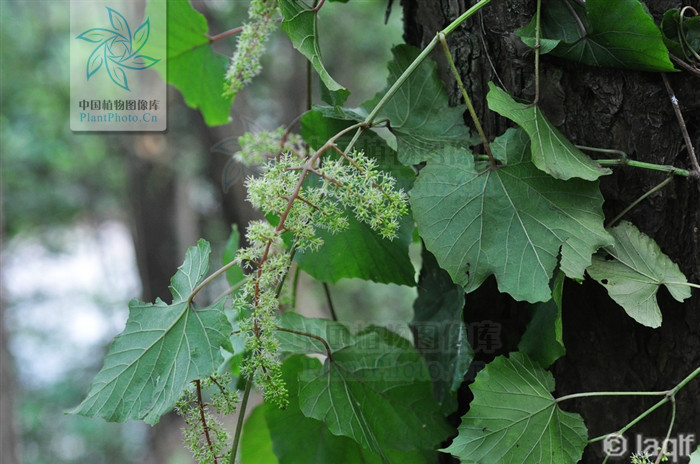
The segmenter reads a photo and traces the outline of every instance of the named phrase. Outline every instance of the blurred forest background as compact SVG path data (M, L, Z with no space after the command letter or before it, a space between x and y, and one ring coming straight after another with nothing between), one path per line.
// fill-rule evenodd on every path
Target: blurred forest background
M180 445L180 418L167 416L154 428L135 422L116 425L63 413L81 401L113 337L124 328L130 298L168 298L167 284L187 249L201 236L213 243L215 268L233 222L243 227L255 214L244 202L243 181L246 171L230 162L229 154L211 150L218 142L252 131L288 124L305 109L306 65L280 30L269 44L263 74L235 100L230 125L206 128L199 113L185 106L177 90L169 88L168 133L99 134L70 132L68 118L69 3L61 1L2 0L1 62L2 244L0 340L1 345L0 400L1 427L0 460L3 464L142 463L174 464L192 462L189 453ZM357 0L347 3L328 3L321 12L320 33L328 71L353 92L350 103L357 104L383 88L391 46L402 42L401 9L395 8L385 25L386 0ZM380 306L398 308L382 314L386 321L409 320L414 289L347 281L331 288L340 319L362 321L369 315L361 309ZM247 1L194 1L193 5L208 17L212 35L240 25L246 19ZM307 280L303 297L306 307L326 312L322 286ZM217 43L222 54L230 56L236 43L235 36Z

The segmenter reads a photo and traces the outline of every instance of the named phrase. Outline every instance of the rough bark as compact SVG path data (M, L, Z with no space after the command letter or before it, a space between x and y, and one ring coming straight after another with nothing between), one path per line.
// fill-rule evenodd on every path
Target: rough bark
M598 284L588 281L581 285L567 282L564 298L564 332L567 355L554 365L558 395L595 390L668 390L700 364L700 296L697 291L683 304L675 303L663 289L659 298L664 320L660 329L648 329L632 321ZM624 150L632 159L693 169L660 74L588 67L543 55L541 76L542 94L541 107L550 120L575 144ZM513 31L529 22L535 11L534 0L495 0L448 38L454 59L489 137L494 138L512 124L486 109L487 82L494 81L516 96L532 100L534 93L534 54L521 43ZM677 177L672 183L637 207L625 217L654 239L692 282L700 282L700 181ZM420 47L472 4L464 1L446 0L430 2L403 0L406 41ZM583 414L591 437L614 431L646 408L651 402L638 398L592 399L567 403L564 408ZM631 169L616 169L614 174L601 180L606 217L612 218L635 199L665 178L663 174ZM682 109L696 152L700 146L700 80L684 72L668 76ZM679 406L672 436L694 433L697 441L700 436L700 382L698 378L676 397ZM465 319L487 318L477 307L479 301L497 301L501 304L486 315L492 319L511 321L520 329L519 305L495 294L495 286L490 285L468 298ZM664 437L670 418L670 408L661 409L634 428L627 436ZM435 54L443 78L455 104L461 99L442 56ZM646 1L657 22L665 10L683 5L676 0ZM601 445L588 446L582 462L601 462ZM696 0L684 3L700 9L700 3Z

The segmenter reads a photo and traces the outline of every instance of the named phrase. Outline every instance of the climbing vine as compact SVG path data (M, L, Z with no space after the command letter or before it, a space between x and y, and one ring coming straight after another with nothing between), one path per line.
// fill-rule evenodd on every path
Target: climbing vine
M700 168L672 88L664 81L688 147L688 166L655 165L634 160L612 147L576 147L547 118L540 108L539 61L547 53L587 65L660 72L682 71L697 74L700 61L700 15L690 7L668 12L658 27L639 0L538 1L533 21L516 33L535 53L535 101L522 102L491 82L487 99L489 109L514 122L503 134L485 134L450 53L449 34L492 1L480 0L441 31L422 51L403 44L393 48L387 87L355 109L342 106L350 93L324 69L316 25L321 8L343 8L322 0L309 5L300 0L251 0L248 23L210 38L205 27L192 28L178 42L176 66L189 66L190 54L214 53L200 45L238 34L238 46L225 72L183 82L179 68L166 76L210 122L218 121L238 91L258 74L265 43L278 24L318 76L325 104L307 109L296 126L242 135L237 161L259 167L260 175L247 178L248 201L266 215L266 220L250 222L246 230L247 247L239 249L236 230L227 244L223 267L209 275L210 244L203 240L190 249L171 281L172 303L132 301L126 328L114 341L84 401L72 412L113 421L137 419L153 424L174 407L186 419L185 443L201 463L434 462L438 453L449 453L463 462L539 462L576 463L586 446L610 435L590 438L582 417L560 407L567 399L597 396L659 396L659 402L613 433L621 434L656 409L669 403L675 413L677 392L700 375L700 367L690 367L686 378L662 392L585 392L556 398L549 366L565 353L561 315L563 280L593 278L632 319L651 328L663 324L655 293L663 286L681 303L695 287L652 239L619 216L606 223L598 181L618 166L657 170L698 183ZM416 233L423 250L411 341L379 326L355 331L335 319L310 319L297 313L293 296L282 314L280 298L292 268L329 283L346 276L416 286L408 248ZM458 391L474 357L461 316L465 293L472 292L493 274L501 291L522 302L548 302L548 314L535 315L516 352L495 358L469 386L474 398L456 431L445 418L456 410ZM466 103L452 108L429 54L440 44ZM225 275L231 289L218 300L202 306L194 299L211 281ZM202 22L200 14L184 2L173 2L166 19L171 25ZM248 399L253 388L260 390L265 400L243 425ZM236 428L229 434L219 417L239 413ZM267 450L250 451L254 435L267 440ZM472 119L477 135L464 124L464 114ZM631 462L650 462L649 457L636 455ZM656 462L667 452L665 441ZM651 193L641 192L637 205Z

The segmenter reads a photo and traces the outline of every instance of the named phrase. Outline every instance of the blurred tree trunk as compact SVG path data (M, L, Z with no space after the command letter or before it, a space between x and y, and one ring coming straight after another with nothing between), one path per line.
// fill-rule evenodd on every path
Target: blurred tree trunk
M14 411L14 405L16 382L16 376L13 364L12 356L9 350L8 341L8 333L5 326L5 317L4 313L5 307L4 300L0 294L0 461L4 464L19 464L19 451L20 447L19 434L17 433L16 422Z
M556 363L557 395L586 391L615 390L667 390L700 365L700 297L697 292L682 305L673 301L664 289L658 294L664 320L661 329L650 329L635 323L596 283L588 281L581 285L568 281L564 292L564 333L567 355ZM625 151L632 159L693 169L660 74L588 67L544 55L541 73L542 98L540 105L547 116L573 143ZM534 0L502 0L493 2L448 37L452 53L489 138L494 138L512 124L487 109L485 95L492 80L512 94L532 101L534 93L534 54L522 44L513 31L529 22L535 12ZM675 178L666 188L650 197L625 217L652 237L692 282L700 282L700 184L697 179ZM422 47L472 3L461 0L418 1L403 0L406 42ZM589 399L565 403L565 409L582 413L591 437L615 431L657 400L634 397L609 399ZM631 169L619 169L602 180L606 217L611 218L645 192L664 179L663 174ZM667 75L678 98L696 151L700 148L700 80L684 72ZM700 434L700 382L697 378L677 396L678 410L672 436L695 433L696 444ZM487 285L478 297L470 296L464 313L467 320L482 312L476 305L480 301L489 302L490 318L517 319L515 303L495 294L494 285ZM670 419L670 407L660 409L627 433L630 439L636 433L659 439L665 436ZM700 10L700 1L645 1L657 22L665 10L689 4ZM434 56L454 104L461 100L457 88L440 50ZM602 450L600 445L589 445L582 462L601 462ZM513 343L506 343L506 350L515 348ZM504 303L493 311L495 301Z

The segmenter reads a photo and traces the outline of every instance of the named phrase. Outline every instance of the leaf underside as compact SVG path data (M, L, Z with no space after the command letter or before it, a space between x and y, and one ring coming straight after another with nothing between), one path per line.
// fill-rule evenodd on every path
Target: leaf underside
M316 359L296 355L286 359L282 367L283 377L289 391L289 406L283 410L271 404L264 404L264 413L272 443L272 447L281 464L358 464L363 463L379 464L383 461L379 455L367 449L362 448L357 442L350 438L333 434L322 421L304 416L299 407L299 385L298 376L306 369L320 369L320 362ZM392 450L385 447L384 452L389 462L417 464L426 463L425 459L420 453ZM256 460L249 464L258 464Z
M407 341L384 329L370 328L352 337L340 324L330 321L308 320L303 322L302 316L296 316L284 323L298 327L303 324L308 332L326 338L332 350L332 360L327 358L324 365L305 369L299 375L299 406L304 416L324 422L332 434L350 437L362 446L388 460L387 445L399 451L432 450L452 432L446 423L438 404L433 398L431 381L424 360ZM302 338L310 338L292 334L278 334L282 350L292 347L315 352L322 348L315 341L292 343L286 338L290 335Z
M522 464L573 464L578 462L587 443L587 430L580 415L561 410L550 393L554 390L554 380L551 374L535 364L523 353L511 353L509 358L500 356L490 363L478 375L471 387L474 397L468 413L463 416L458 435L445 451L459 458L461 462L470 464L484 462Z
M530 138L531 155L533 164L539 169L559 179L581 178L587 180L595 180L604 175L611 174L611 170L600 166L577 148L556 129L546 118L538 106L516 102L512 97L503 90L497 87L493 83L489 83L490 90L486 98L490 109L515 122L525 130Z
M132 300L129 305L130 314L124 331L115 338L105 359L103 368L97 374L84 401L70 412L92 417L101 417L109 421L121 422L130 419L141 419L150 424L157 423L161 415L169 411L192 381L206 377L214 373L222 360L219 347L227 344L231 327L223 312L223 304L205 308L195 308L186 302L193 289L201 282L208 269L210 248L206 241L200 240L197 246L188 249L184 263L172 278L170 289L173 296L173 303L168 305L159 299L153 304Z
M466 105L450 106L448 95L438 75L436 62L426 58L413 72L377 116L376 120L389 118L391 133L386 133L386 128L378 131L391 147L397 150L399 162L405 165L417 164L431 158L433 154L448 146L467 147L480 143L478 137L472 135L464 122L463 116L466 109ZM419 50L408 45L398 45L392 49L393 58L389 65L389 74L387 87L373 98L365 102L357 109L320 108L324 115L330 118L351 120L357 122L363 121L387 91L419 55Z
M555 179L536 168L529 159L529 139L523 130L510 129L491 144L494 154L503 165L491 170L487 161L476 161L467 150L446 149L421 170L410 196L411 204L421 237L442 268L449 272L454 282L464 287L467 292L475 291L490 274L495 275L500 291L510 293L515 299L533 302L550 300L551 294L549 283L560 255L560 268L568 277L580 279L591 262L591 255L599 248L612 243L612 238L603 227L602 198L597 183L573 179L565 181Z
M624 308L628 315L641 324L651 327L659 327L663 321L656 297L660 285L665 285L672 297L680 302L691 296L690 288L686 285L687 279L678 266L664 254L654 240L639 231L633 224L624 221L609 230L615 241L613 246L604 247L604 252L594 256L592 265L587 269L589 275L604 286L611 298Z

